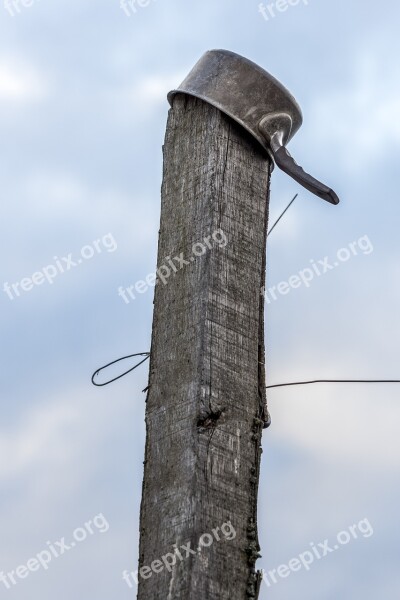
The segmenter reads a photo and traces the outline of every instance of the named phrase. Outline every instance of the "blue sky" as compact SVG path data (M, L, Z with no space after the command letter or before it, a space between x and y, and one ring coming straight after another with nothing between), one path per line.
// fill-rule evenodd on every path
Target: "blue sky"
M9 572L38 554L48 542L70 537L73 531L100 513L106 517L110 530L90 536L78 546L8 590L0 583L5 598L49 600L54 597L131 598L133 593L122 580L122 571L136 569L144 436L144 389L147 381L147 366L107 388L94 389L89 378L96 367L122 355L150 348L152 290L126 305L117 292L118 286L128 286L155 270L163 144L168 107L166 92L177 86L205 50L222 47L242 54L263 66L288 87L302 106L305 123L289 147L298 162L337 191L342 203L335 208L312 196L284 174L274 170L271 193L271 223L297 191L300 196L268 240L268 286L274 286L327 256L334 261L338 251L367 235L374 251L357 253L336 268L266 306L267 373L268 383L322 377L400 378L398 363L399 248L398 160L400 129L397 117L400 95L398 26L400 6L393 0L382 5L358 0L300 2L266 21L256 2L155 0L127 16L117 1L36 0L12 14L0 4L0 244L1 262L0 319L2 345L0 447L0 571ZM260 600L320 599L398 597L400 590L397 537L400 453L398 389L394 386L336 386L271 390L268 397L274 425L263 437L264 449L260 490L261 568L272 569L367 517L375 534L355 541L269 588L263 584ZM18 282L63 257L75 256L98 239L100 251L73 268L10 300L2 285ZM101 242L108 233L117 244L113 252Z

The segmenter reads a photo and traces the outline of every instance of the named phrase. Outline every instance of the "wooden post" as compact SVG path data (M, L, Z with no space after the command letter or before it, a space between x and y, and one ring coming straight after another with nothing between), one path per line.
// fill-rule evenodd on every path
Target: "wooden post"
M139 600L244 600L258 597L259 575L254 567L259 551L257 528L257 503L262 431L265 405L263 296L269 191L270 159L245 130L212 106L192 97L178 94L169 115L164 150L164 169L158 255L158 280L155 295L149 382L146 404L146 425L147 431L140 527Z

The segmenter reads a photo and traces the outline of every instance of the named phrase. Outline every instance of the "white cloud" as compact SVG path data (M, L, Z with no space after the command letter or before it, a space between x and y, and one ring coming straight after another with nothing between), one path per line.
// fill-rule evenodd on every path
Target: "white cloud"
M305 388L293 388L289 391L274 390L274 394L270 393L270 404L274 414L275 426L279 433L279 442L300 454L316 461L334 464L336 469L351 468L365 469L388 474L400 468L400 441L397 424L400 419L400 406L396 399L396 391L390 385L373 388L359 385L326 384Z
M165 101L167 93L173 89L177 88L184 78L183 73L172 73L174 74L162 75L153 75L147 76L137 83L132 90L132 94L137 101L142 102L144 106L154 104L158 104Z
M383 158L388 151L388 147L400 144L400 124L397 117L398 107L400 103L400 88L399 77L394 66L390 74L383 67L385 60L364 52L361 59L355 61L353 71L352 84L334 91L330 88L328 94L317 97L310 114L314 115L315 133L320 135L319 144L323 147L334 146L335 157L351 171L357 169L365 172L366 166L377 158Z
M0 100L2 103L7 102L29 102L42 99L46 94L47 90L47 86L42 75L41 76L33 66L15 59L3 59L0 63Z
M185 77L186 73L180 72L165 74L156 74L146 75L140 78L132 85L123 88L112 97L112 102L113 112L115 112L115 103L119 104L118 114L125 119L143 119L143 117L147 117L158 109L168 106L167 99L168 92L178 87Z
M5 213L9 219L18 218L22 211L27 219L39 226L49 222L54 227L55 223L76 223L76 215L79 215L78 226L80 230L85 229L95 231L98 236L103 235L113 228L124 232L133 242L137 251L145 245L154 243L158 222L158 206L151 197L126 194L123 188L117 184L112 187L102 188L91 185L72 172L66 170L55 171L42 169L29 172L18 181L12 190L14 201L7 204L4 208ZM80 243L87 244L92 241L82 238Z
M68 504L69 499L73 499L76 493L84 493L88 481L98 475L104 456L109 454L108 439L128 435L132 416L135 412L142 413L144 409L140 401L132 400L131 395L121 394L117 409L110 407L108 392L85 386L80 388L68 389L58 394L48 393L40 404L33 404L13 425L9 425L0 431L0 486L4 490L10 489L16 506L29 505L40 505L44 502L52 510L59 504ZM136 423L141 427L141 421L132 419L132 426ZM136 394L140 400L142 396L139 390ZM135 439L141 438L137 433Z
M24 476L31 470L49 463L63 465L71 458L71 450L73 446L67 443L71 428L76 427L80 415L69 403L34 408L22 421L6 431L0 432L0 482L7 480L11 477L15 478Z

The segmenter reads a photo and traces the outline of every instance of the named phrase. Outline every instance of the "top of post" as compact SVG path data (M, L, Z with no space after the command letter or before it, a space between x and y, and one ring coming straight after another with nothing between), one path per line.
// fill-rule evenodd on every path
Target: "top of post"
M212 50L206 52L195 65L179 87L168 94L168 101L173 106L174 97L180 93L198 98L212 105L233 119L250 133L262 148L279 167L309 191L333 204L339 204L339 199L333 190L304 171L294 160L285 147L302 125L302 115L300 107L289 91L276 79L257 64L233 52L225 50Z
M291 120L290 127L285 128L284 143L288 143L301 126L302 122L302 114L299 105L287 89L269 73L252 61L233 52L225 50L210 50L205 53L195 65L179 87L168 94L168 99L172 107L174 98L177 93L185 93L201 99L214 106L232 118L247 130L254 137L273 159L270 145L258 127L264 117L276 113L286 113Z

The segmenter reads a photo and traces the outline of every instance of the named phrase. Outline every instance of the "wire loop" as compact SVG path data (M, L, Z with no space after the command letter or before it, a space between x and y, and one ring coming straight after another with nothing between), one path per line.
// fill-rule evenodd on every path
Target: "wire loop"
M145 352L143 353L137 353L122 357L107 364L95 371L92 376L91 380L93 385L100 387L107 385L121 378L138 367L147 360L150 356L150 352ZM116 377L103 383L96 383L94 379L98 376L100 372L112 365L129 358L135 357L136 356L145 356L145 358L139 362L133 367Z

